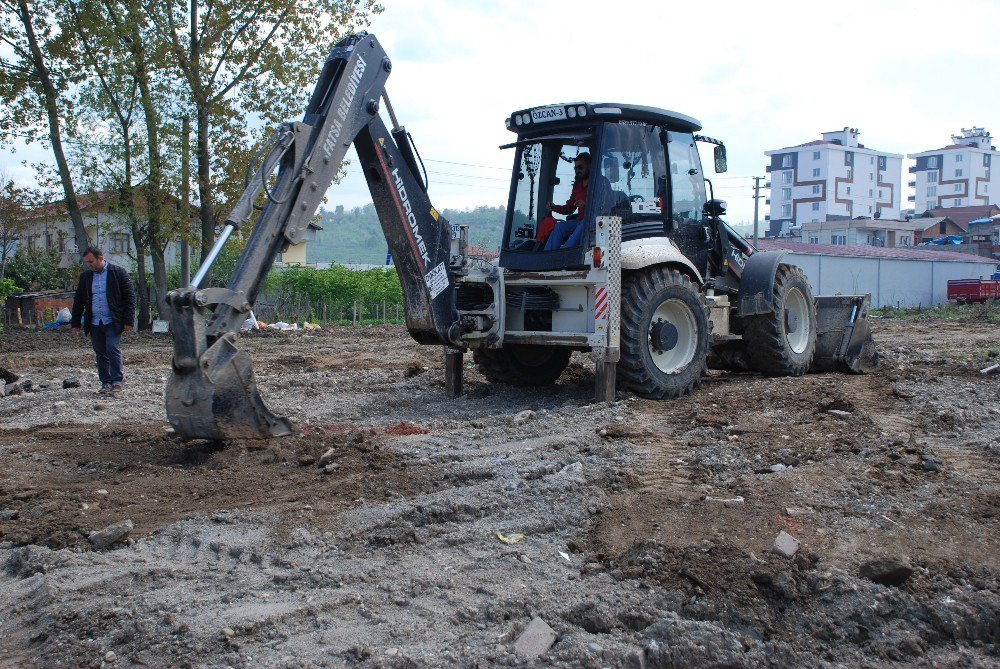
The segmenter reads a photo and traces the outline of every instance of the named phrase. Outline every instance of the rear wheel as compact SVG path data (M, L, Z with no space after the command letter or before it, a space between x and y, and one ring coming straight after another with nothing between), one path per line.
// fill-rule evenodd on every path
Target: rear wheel
M622 284L621 357L617 367L618 379L621 386L639 395L657 399L666 399L688 394L699 385L707 369L707 358L710 347L711 328L707 306L698 286L679 271L662 268L651 268L630 277Z
M816 309L810 285L800 269L789 265L780 265L776 274L773 287L773 312L753 316L748 319L744 334L747 354L752 368L770 376L801 376L807 372L812 362L816 346Z
M479 369L490 382L521 386L536 386L549 385L555 382L568 365L572 352L570 348L554 346L509 344L499 349L474 349L473 358Z

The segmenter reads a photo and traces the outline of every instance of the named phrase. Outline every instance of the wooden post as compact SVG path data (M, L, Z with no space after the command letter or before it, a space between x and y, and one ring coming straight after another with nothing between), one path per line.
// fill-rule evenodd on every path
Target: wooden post
M616 370L616 363L611 361L599 360L595 364L596 377L595 380L595 401L611 403L615 402Z
M463 362L463 349L444 346L445 370L445 385L447 397L456 398L462 394Z

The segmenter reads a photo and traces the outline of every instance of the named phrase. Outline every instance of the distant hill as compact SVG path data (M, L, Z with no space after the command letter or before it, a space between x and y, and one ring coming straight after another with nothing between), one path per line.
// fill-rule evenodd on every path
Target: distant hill
M323 228L307 246L307 263L349 263L384 264L387 251L387 245L373 204L348 209L338 204L332 211L321 209L318 224ZM466 211L445 209L441 213L451 223L469 225L469 244L492 250L497 250L501 238L506 208L482 206Z

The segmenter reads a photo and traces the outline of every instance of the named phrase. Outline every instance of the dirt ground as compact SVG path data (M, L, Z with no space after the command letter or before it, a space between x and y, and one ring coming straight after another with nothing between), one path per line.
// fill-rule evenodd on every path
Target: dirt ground
M239 344L253 356L259 385L269 408L294 420L297 435L279 440L181 444L168 433L162 400L171 351L168 337L144 333L126 337L127 392L120 399L99 398L90 348L67 332L0 331L0 365L32 382L32 390L0 401L0 667L299 667L546 666L589 667L998 667L1000 661L1000 376L977 373L1000 356L1000 331L989 323L910 319L874 321L883 364L871 375L817 374L791 380L713 372L692 397L657 403L621 393L613 405L592 404L593 364L578 354L556 386L535 390L488 385L468 361L462 398L445 397L440 348L418 346L397 326L246 335ZM535 660L515 654L515 642L535 616L556 632L556 643ZM120 541L100 550L90 534L126 521L133 527ZM771 551L780 531L800 542L791 558Z

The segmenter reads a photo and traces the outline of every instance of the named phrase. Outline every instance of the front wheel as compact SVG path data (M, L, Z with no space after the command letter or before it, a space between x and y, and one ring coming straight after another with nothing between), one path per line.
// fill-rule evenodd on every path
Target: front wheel
M773 286L773 309L770 313L756 315L749 318L743 335L751 368L770 376L800 376L806 373L812 363L816 347L817 329L816 309L811 288L805 276L798 267L783 264L778 267Z
M621 326L621 357L617 367L620 386L639 395L656 399L668 399L688 394L699 385L707 369L707 359L711 342L711 328L707 305L697 285L679 271L656 267L633 275L623 282Z

